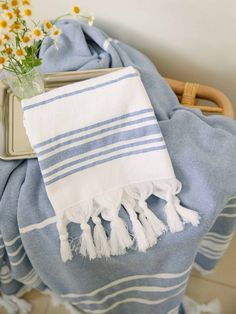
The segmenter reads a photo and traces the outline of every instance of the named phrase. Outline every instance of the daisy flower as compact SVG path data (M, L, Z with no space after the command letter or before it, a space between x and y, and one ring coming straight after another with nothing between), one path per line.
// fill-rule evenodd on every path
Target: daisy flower
M22 48L17 48L14 53L15 53L16 58L19 60L24 59L25 55L26 55L26 51Z
M32 9L30 7L26 7L22 9L21 13L24 18L27 19L32 17Z
M22 0L22 5L30 6L31 4L29 0Z
M8 60L8 58L4 56L1 55L0 58L0 69L3 69L3 67L6 63Z
M7 2L2 3L0 4L0 8L3 10L8 10L9 8Z
M53 25L49 20L47 21L45 21L44 24L44 28L46 32L50 31L51 29L52 31Z
M4 38L0 38L0 51L3 51L5 49L4 44L5 43Z
M21 12L19 8L15 8L13 11L15 16L18 18L22 17L21 16Z
M13 51L13 48L9 47L7 47L4 52L8 55L12 55Z
M19 1L17 0L11 0L10 3L11 6L13 7L17 7L19 5Z
M0 31L3 33L7 33L9 31L10 25L9 21L6 19L0 19Z
M15 41L15 37L14 33L10 32L9 33L3 34L3 39L5 44L6 41L6 43L10 43Z
M81 11L79 6L75 5L74 5L72 9L72 13L71 11L72 15L77 16L80 14L80 10Z
M61 30L56 27L52 27L54 28L51 30L50 36L53 40L57 41L62 32Z
M13 12L9 11L6 10L3 14L3 17L12 22L15 21L15 16Z
M39 41L43 39L44 35L44 34L41 28L37 27L35 27L32 32L32 37L35 41Z
M10 28L10 31L14 32L18 32L22 30L23 26L21 23L17 22L16 22L12 24Z
M25 34L22 38L21 40L23 47L28 47L32 46L32 41L31 34Z

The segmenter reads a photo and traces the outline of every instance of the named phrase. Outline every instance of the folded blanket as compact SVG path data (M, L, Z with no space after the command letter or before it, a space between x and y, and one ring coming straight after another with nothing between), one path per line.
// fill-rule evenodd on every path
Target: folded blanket
M198 213L183 207L176 195L181 189L181 183L176 179L167 149L151 104L141 80L138 72L132 66L106 75L62 87L22 101L24 113L24 123L31 143L37 155L48 195L57 216L57 225L61 243L61 254L63 261L71 260L72 256L66 226L70 222L79 223L82 230L80 252L83 256L87 256L91 259L98 257L124 254L134 243L138 250L144 252L150 247L156 244L159 236L166 231L166 227L163 223L147 206L146 199L153 194L166 201L165 212L169 229L173 233L183 230L183 223L191 223L196 226L199 222ZM129 234L123 219L118 216L122 204L125 208L132 224L132 235ZM100 217L109 222L111 231L109 240L102 225ZM90 219L95 225L93 237L89 223Z

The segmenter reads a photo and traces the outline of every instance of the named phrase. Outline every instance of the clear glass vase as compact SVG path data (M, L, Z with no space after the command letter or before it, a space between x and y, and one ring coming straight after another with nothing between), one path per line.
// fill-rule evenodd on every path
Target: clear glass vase
M15 95L21 100L21 99L30 98L39 94L43 93L45 90L44 84L44 80L43 76L38 67L36 67L31 70L25 74L16 75L15 73L9 72L5 72L5 80Z

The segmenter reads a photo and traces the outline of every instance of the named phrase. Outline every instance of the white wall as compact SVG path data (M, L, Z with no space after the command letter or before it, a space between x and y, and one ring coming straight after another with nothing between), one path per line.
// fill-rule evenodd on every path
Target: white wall
M163 75L182 80L187 80L209 85L219 88L229 97L236 107L236 0L132 0L59 0L33 0L33 5L38 18L42 19L55 17L69 11L72 5L78 3L85 11L94 13L96 18L96 25L101 27L112 36L120 39L141 50L151 58Z

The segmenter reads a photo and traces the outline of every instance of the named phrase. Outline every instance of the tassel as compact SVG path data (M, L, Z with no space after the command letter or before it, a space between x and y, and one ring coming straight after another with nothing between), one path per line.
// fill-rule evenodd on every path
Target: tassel
M2 307L6 309L7 314L16 314L18 311L16 304L13 303L9 298L9 296L3 295L4 296L0 297L0 310Z
M175 209L174 204L173 202L169 201L168 201L164 208L165 214L166 214L167 222L169 228L172 234L178 232L183 231L184 227L183 224L180 219Z
M149 223L144 213L144 211L142 211L139 215L139 219L144 229L145 234L150 248L151 247L155 245L156 245L157 241L157 237L154 232Z
M90 258L88 259L93 259L97 257L96 251L93 240L91 231L91 227L86 223L81 223L80 228L81 226L82 232L81 237L80 252L82 255L86 257L87 256Z
M63 222L63 217L57 225L58 230L59 234L60 242L60 251L62 260L64 263L68 261L68 260L72 260L72 254L70 245L68 239L68 234L66 224L64 220Z
M18 309L18 313L21 314L27 314L31 312L32 306L32 305L25 301L25 300L17 298L16 296L10 296L7 298L17 305Z
M101 220L99 217L93 216L92 219L95 225L93 234L96 250L98 257L104 256L109 257L111 252L110 253L110 248L106 234L101 222Z
M145 252L148 247L149 249L150 245L145 234L144 228L143 227L137 217L137 215L134 210L130 207L124 204L123 204L129 215L132 225L132 227L134 238L136 241L138 250L142 252Z
M182 219L184 223L190 223L194 226L195 226L199 225L200 221L200 217L198 213L198 212L195 211L184 207L180 205L180 201L176 196L175 198L175 207L177 212Z
M110 237L109 241L111 250L111 255L118 255L125 254L126 250L126 248L130 248L133 244L133 242L131 239L128 231L124 221L118 216L113 216L110 223L111 225L111 230Z

